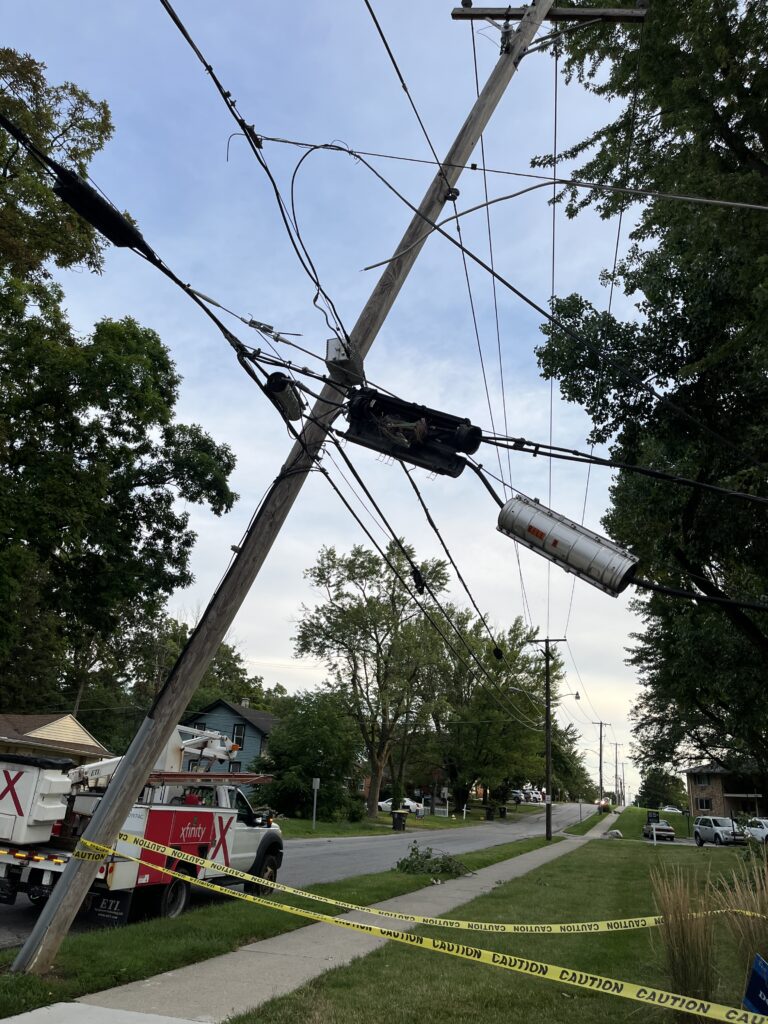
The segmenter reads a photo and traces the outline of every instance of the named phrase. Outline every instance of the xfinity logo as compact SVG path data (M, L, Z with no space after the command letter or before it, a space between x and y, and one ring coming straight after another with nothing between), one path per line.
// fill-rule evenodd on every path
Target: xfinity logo
M199 840L203 839L205 835L205 827L200 824L187 823L180 830L180 840L183 842Z

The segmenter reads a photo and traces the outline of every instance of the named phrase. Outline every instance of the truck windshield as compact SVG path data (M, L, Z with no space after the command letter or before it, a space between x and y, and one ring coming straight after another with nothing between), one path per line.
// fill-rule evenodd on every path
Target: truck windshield
M726 818L713 818L713 824L717 827L731 828L733 824L731 820Z

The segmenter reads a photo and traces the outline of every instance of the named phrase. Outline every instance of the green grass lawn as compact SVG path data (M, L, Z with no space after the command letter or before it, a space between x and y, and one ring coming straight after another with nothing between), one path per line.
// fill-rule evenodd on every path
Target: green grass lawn
M230 1024L354 1024L386 1020L388 1024L507 1024L511 1021L538 1024L592 1024L600 1020L633 1024L673 1020L669 1012L610 996L467 962L393 943L347 967L332 970L293 993L231 1019ZM653 866L675 862L704 882L708 875L730 870L737 862L736 851L710 851L687 847L659 850L638 844L590 843L553 863L506 884L452 912L449 916L488 921L540 922L577 921L644 915L654 911L648 872ZM593 934L502 936L419 929L432 936L535 959L581 971L671 989L663 967L658 935L653 929ZM745 977L723 922L718 922L718 1001L739 1006Z
M8 974L7 969L15 957L16 950L0 950L0 1017L11 1016L39 1007L148 977L232 951L243 945L306 926L307 921L272 909L251 905L239 900L222 897L189 912L177 921L153 920L112 930L100 929L68 937L63 943L52 974L44 978ZM389 871L309 887L309 891L362 905L376 903L431 885L430 875L411 875ZM464 854L459 858L468 869L474 870L515 857L544 845L545 839L536 838L518 841ZM328 914L337 912L326 904L277 894L276 901Z
M620 830L625 838L634 839L642 839L642 828L647 820L647 809L630 806L621 812L614 827ZM685 838L692 834L692 819L680 814L672 814L666 815L660 814L660 818L665 818L674 829L677 837Z
M380 812L375 820L365 819L359 822L316 822L316 827L313 832L311 820L301 819L279 818L278 823L286 839L301 838L372 835L393 829L390 814ZM460 812L448 818L428 815L423 818L416 818L414 814L408 814L406 821L406 832L414 832L461 828L475 826L484 822L484 812L479 806L471 808L465 820ZM513 822L529 814L543 813L543 805L524 804L517 808L512 803L508 809L506 821Z
M583 835L590 831L602 818L592 806L588 805L581 811L584 815L583 820L567 827L563 831L568 834L573 835Z

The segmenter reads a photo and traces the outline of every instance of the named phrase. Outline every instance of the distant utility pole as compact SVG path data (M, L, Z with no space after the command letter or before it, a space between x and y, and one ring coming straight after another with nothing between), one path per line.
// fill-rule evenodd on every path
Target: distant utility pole
M566 642L564 638L544 638L525 641L527 643L542 643L544 647L545 669L545 792L545 837L547 841L552 841L552 720L551 697L551 650L549 646L553 643Z
M593 725L599 726L599 798L602 802L604 792L603 781L603 728L611 723L598 722L592 722Z
M325 385L307 420L307 424L251 524L237 554L145 718L89 823L83 838L111 847L148 775L180 719L250 589L299 492L320 451L332 421L338 414L339 386ZM420 206L361 313L349 337L350 347L365 358L429 233L424 228L437 220L446 202L456 197L455 185L525 53L552 6L553 0L537 0L520 13L518 30L502 32L502 54L425 195ZM98 863L71 858L10 970L43 973L51 966L59 948L96 875ZM496 16L506 21L504 10Z
M619 796L619 784L618 761L618 749L620 745L617 741L613 743L615 750L614 777L615 784L614 793L615 801L618 805L620 803Z

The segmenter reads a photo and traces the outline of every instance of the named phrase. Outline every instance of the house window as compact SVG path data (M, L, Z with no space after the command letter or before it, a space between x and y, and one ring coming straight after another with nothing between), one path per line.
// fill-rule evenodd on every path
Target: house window
M189 771L197 771L199 767L199 760L191 760L188 762L187 769Z
M241 773L241 761L234 761L229 763L229 772L234 773Z
M203 722L197 722L195 726L195 728L205 731L206 729L206 724L203 720Z
M238 723L233 726L233 737L232 735L233 742L242 748L244 744L245 732L245 723Z
M695 785L700 786L710 786L710 775L707 773L704 774L694 774L693 779Z
M702 811L712 811L712 802L710 798L697 798L696 802L697 810Z

